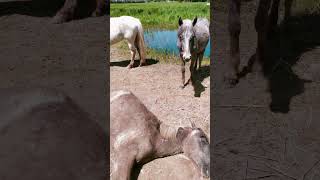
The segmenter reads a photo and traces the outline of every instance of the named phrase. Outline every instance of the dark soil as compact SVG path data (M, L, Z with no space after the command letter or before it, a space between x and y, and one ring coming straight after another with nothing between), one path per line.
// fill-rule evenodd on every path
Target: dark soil
M70 96L87 112L106 129L107 105L106 86L106 57L105 53L106 39L106 21L107 17L91 18L87 18L57 25L49 23L52 17L48 16L41 17L17 14L9 14L0 16L0 58L1 62L0 71L0 88L4 88L17 86L22 87L35 87L42 86L49 87L64 91Z
M212 128L213 149L211 157L213 178L218 180L267 179L320 179L319 167L320 149L320 122L317 117L320 113L320 72L320 64L319 60L320 54L319 16L305 16L297 15L289 19L285 26L280 20L280 25L275 35L271 37L268 43L268 60L269 72L266 77L261 73L255 72L244 75L235 87L231 88L225 84L224 75L229 54L229 38L227 26L227 10L219 5L214 10L213 34L214 50L214 60L211 71L212 79L211 88L211 94L214 98L211 109L213 129ZM241 69L246 66L250 58L254 55L256 46L256 33L254 27L254 21L255 11L251 9L257 2L243 3L241 11L242 30L240 35Z

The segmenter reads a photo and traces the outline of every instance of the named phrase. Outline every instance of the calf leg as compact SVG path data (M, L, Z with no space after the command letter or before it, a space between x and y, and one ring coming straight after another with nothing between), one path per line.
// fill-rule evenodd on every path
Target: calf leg
M260 64L264 69L265 67L264 66L266 62L265 59L265 52L266 38L268 26L267 27L268 13L270 7L271 1L272 0L260 0L259 5L255 19L255 26L257 33L258 38L256 53L256 58L260 63Z
M74 16L75 11L77 4L77 0L66 0L63 6L57 13L54 18L53 17L52 23L62 23L71 20Z
M134 43L130 42L128 42L129 49L131 50L131 59L129 65L126 67L131 68L132 68L134 64L134 62L136 51L136 46L135 48Z
M240 30L241 32L240 16L240 12L241 0L230 0L229 3L229 9L228 22L230 37L230 58L228 62L228 67L226 75L226 79L228 80L231 85L235 85L238 81L238 77L237 77L240 60L239 40Z

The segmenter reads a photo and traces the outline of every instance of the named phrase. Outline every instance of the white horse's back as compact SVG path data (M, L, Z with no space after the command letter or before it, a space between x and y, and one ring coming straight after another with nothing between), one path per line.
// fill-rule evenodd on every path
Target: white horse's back
M110 38L111 44L114 44L119 42L123 40L124 39L128 39L134 36L139 32L139 28L142 28L142 25L139 19L129 16L122 16L120 17L111 17L110 20Z

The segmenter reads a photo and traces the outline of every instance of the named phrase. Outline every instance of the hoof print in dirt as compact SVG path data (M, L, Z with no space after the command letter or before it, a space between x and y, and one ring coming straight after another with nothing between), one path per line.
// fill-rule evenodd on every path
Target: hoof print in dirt
M225 76L224 81L225 83L228 88L233 88L239 83L239 79L230 78L226 78Z

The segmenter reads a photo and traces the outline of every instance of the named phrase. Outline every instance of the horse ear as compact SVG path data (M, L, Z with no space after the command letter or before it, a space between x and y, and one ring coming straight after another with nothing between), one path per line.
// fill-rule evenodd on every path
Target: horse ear
M180 127L179 126L176 136L177 140L181 142L188 136L188 132L189 133L187 129Z
M182 19L180 18L182 17L179 17L179 21L177 22L179 22L179 26L181 26L183 23Z
M196 15L195 19L194 19L192 24L194 25L192 26L195 26L197 22L197 17Z

